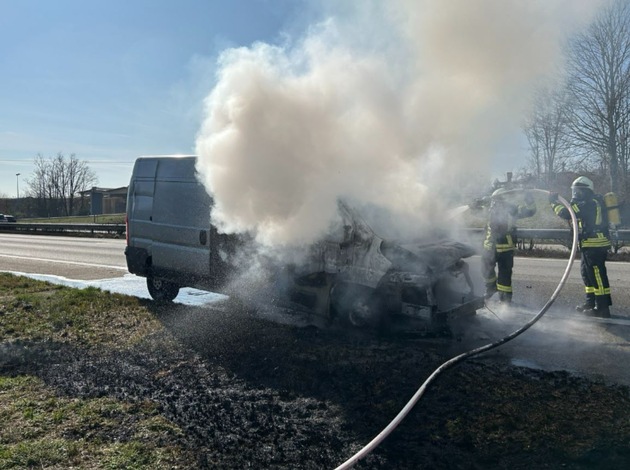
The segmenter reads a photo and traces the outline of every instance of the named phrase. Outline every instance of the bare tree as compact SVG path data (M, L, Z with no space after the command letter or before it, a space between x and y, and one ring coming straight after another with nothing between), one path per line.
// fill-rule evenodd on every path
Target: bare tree
M592 24L572 41L569 48L568 65L568 89L572 103L570 124L576 143L600 159L600 168L608 174L611 191L620 192L620 143L619 138L628 119L628 99L630 80L630 6L627 0L615 0L612 4L600 13Z
M630 113L626 113L625 117L621 122L617 138L618 144L618 151L621 179L623 186L621 193L624 195L630 194L630 117ZM630 111L630 93L625 98L625 109Z
M567 94L565 87L552 87L548 86L540 89L537 94L532 113L524 127L524 131L529 143L531 154L531 162L537 181L543 181L548 188L558 171L563 170L569 157L570 140L568 134L569 130Z
M6 193L0 192L0 213L5 213L9 212L9 197Z
M80 192L90 188L97 183L97 176L89 167L86 162L78 159L74 153L68 159L60 152L54 157L46 159L39 153L35 159L35 169L31 177L26 180L30 194L37 199L39 212L49 216L62 215L74 215L74 208L75 196Z
M89 189L95 185L98 180L95 174L88 166L85 161L81 161L72 153L66 165L66 191L69 197L68 208L70 214L74 214L74 207L75 197L80 192Z
M25 179L28 194L36 200L37 214L46 216L57 215L52 203L53 199L52 188L50 182L52 178L49 170L50 164L40 153L35 158L34 162L35 168L31 176Z

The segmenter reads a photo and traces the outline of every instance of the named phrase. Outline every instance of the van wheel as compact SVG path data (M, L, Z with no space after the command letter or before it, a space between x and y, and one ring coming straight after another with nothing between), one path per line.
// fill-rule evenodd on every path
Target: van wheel
M147 277L147 286L149 293L153 299L157 301L170 302L176 298L179 292L180 287L176 284L172 282L157 278Z

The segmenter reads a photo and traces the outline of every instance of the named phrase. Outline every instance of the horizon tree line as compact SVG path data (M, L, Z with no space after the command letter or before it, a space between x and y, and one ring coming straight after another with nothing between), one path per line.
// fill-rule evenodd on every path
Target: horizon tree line
M77 197L82 192L90 189L97 184L98 178L85 161L79 159L74 153L67 157L60 152L53 157L45 158L42 154L38 154L34 161L35 169L30 177L25 179L27 190L25 194L34 199L35 206L34 210L38 216L69 216L76 215L77 209L84 209L81 198L77 202Z
M569 172L590 174L602 181L601 192L614 191L621 199L627 199L630 192L630 2L626 0L614 0L599 12L588 26L568 41L565 50L566 70L563 78L540 87L533 102L532 111L524 123L523 129L529 145L529 156L525 171L530 173L542 188L556 188L556 178L560 173Z

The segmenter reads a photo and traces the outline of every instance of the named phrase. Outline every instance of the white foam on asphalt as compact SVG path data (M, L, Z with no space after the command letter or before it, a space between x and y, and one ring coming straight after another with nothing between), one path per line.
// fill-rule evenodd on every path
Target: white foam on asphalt
M19 272L11 271L1 271L9 273L55 284L81 289L89 287L95 287L105 291L133 296L138 298L149 299L151 298L146 285L146 279L132 274L127 274L122 277L96 280L80 280L70 279L62 276ZM220 294L192 288L182 288L173 302L194 306L198 306L205 305L225 300L227 296Z

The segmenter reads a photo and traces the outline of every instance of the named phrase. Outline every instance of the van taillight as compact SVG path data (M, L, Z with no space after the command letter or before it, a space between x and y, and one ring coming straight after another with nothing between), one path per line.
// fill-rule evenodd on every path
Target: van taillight
M128 218L128 214L126 214L125 217L125 223L126 229L125 227L126 240L126 244L129 245L129 227Z

